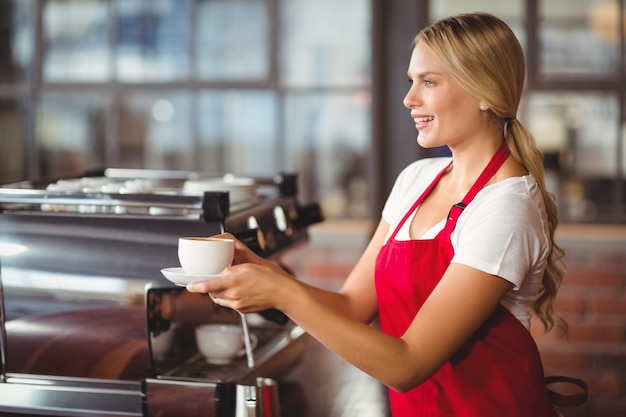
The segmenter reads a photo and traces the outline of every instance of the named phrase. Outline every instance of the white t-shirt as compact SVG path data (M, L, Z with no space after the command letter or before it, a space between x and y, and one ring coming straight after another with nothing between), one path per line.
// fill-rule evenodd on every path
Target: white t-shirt
M501 303L529 329L530 324L531 308L538 292L550 249L549 229L542 196L534 178L528 175L521 177L512 177L484 187L463 211L451 236L451 241L455 252L452 262L467 265L490 274L496 275L514 284ZM406 167L398 177L383 209L382 217L390 226L388 238L411 206L451 159L445 157L419 160ZM396 240L410 240L409 231L412 215L407 220L396 236ZM445 218L424 234L420 239L433 239L444 226Z

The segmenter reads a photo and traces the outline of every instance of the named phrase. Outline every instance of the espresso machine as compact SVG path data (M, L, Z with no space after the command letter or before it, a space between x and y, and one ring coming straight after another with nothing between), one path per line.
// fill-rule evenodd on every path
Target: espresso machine
M177 245L179 236L209 236L226 232L232 233L259 255L281 264L281 255L307 240L307 227L323 219L319 204L301 205L297 196L297 174L278 174L271 178L242 178L231 175L215 176L200 172L108 169L78 177L8 184L0 187L0 412L21 415L185 417L189 416L280 417L280 393L276 382L301 360L306 333L279 311L270 310L246 316L246 321L257 342L253 352L253 367L245 354L224 365L209 364L199 353L193 337L194 327L204 323L242 323L239 313L216 305L207 295L190 293L166 280L159 270L177 265Z

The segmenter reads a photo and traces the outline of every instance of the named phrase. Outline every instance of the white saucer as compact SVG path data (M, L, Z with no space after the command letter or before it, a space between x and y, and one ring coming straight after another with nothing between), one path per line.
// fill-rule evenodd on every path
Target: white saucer
M167 279L173 283L180 286L185 286L192 283L200 282L209 280L214 279L220 276L219 274L214 275L210 275L192 274L185 273L182 267L171 267L167 268L161 269L161 272L165 277Z

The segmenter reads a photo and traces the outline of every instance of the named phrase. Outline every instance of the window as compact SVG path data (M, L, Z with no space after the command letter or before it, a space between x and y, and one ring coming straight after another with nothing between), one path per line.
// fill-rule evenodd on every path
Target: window
M548 171L555 179L554 190L559 200L561 215L565 221L580 222L622 222L626 220L625 205L626 199L624 179L626 164L624 145L623 119L626 87L620 68L624 61L619 34L620 16L624 16L623 3L616 0L583 0L565 1L541 0L537 2L536 30L538 42L534 51L537 65L530 69L530 90L524 111L525 117L537 139L538 144L546 154Z
M1 184L26 179L80 175L88 170L115 167L169 169L270 177L281 171L299 172L303 202L320 201L328 217L366 216L365 164L372 138L370 130L371 0L316 1L290 0L11 0L0 2L0 29L3 33L0 50L0 108Z

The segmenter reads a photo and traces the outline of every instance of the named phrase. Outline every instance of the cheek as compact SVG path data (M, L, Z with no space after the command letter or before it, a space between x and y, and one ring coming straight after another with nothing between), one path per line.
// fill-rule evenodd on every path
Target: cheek
M458 100L459 99L458 95L450 94L449 92L440 90L438 91L428 92L430 93L426 95L425 99L428 103L429 108L434 112L443 115L455 110L459 103Z
M467 96L461 95L450 95L443 99L439 98L433 102L433 105L440 114L447 119L452 119L456 123L466 119L469 117L474 117L474 113L478 108L472 100L468 100Z

